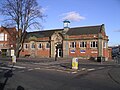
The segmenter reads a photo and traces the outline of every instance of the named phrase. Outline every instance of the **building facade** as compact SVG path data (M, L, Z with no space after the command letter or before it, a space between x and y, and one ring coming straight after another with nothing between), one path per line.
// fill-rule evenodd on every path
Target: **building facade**
M11 51L13 50L14 52L14 48L16 44L16 32L17 34L16 29L15 27L11 28L7 28L2 26L1 28L0 26L0 56L11 56Z
M109 41L108 37L105 32L105 29L104 24L100 25L93 26L77 27L73 28L69 28L69 21L64 21L64 28L62 29L47 30L42 31L30 32L27 33L23 48L23 49L20 53L21 56L39 57L79 57L83 58L100 57L105 57L106 60L110 58L111 58L111 50L112 49L108 48L108 41Z

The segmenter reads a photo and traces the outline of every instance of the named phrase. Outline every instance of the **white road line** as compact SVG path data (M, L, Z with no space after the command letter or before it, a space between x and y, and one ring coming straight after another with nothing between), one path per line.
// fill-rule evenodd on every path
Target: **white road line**
M108 66L109 68L113 66Z
M12 70L11 69L10 67L0 67L2 69Z
M97 69L104 69L106 67L100 67Z
M31 71L35 69L33 69L28 69L28 71Z
M96 69L94 68L90 68L92 69L87 69L87 71L94 71Z
M27 67L18 66L14 65L16 66L10 65L8 66L10 67L22 69L25 69Z
M77 73L77 71L73 71L75 72L70 72L73 74Z
M14 66L14 68L25 69L27 67L18 66Z
M36 70L40 70L40 68L35 68Z
M20 70L22 71L18 71L21 73L26 72L24 70Z
M80 69L83 71L87 69L85 68Z
M56 71L66 73L71 73L69 71L59 70L54 70Z

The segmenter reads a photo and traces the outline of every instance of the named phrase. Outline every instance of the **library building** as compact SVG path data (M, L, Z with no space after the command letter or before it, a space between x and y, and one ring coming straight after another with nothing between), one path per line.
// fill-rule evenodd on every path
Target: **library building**
M109 40L107 34L106 36L105 28L104 24L91 26L75 27L69 27L70 23L70 21L66 20L62 23L64 24L64 28L60 29L46 30L41 31L27 32L23 48L20 53L20 56L25 57L27 56L32 57L58 57L62 58L73 57L85 58L88 59L93 57L95 58L100 57L104 57L105 59L106 60L111 59L111 48L108 47L108 42Z

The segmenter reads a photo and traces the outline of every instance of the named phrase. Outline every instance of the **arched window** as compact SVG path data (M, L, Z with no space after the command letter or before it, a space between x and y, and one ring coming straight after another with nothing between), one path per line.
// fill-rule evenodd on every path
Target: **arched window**
M46 43L46 48L50 48L50 43Z
M38 48L42 48L42 44L40 42L38 45Z
M35 47L35 43L32 43L31 48L34 49Z

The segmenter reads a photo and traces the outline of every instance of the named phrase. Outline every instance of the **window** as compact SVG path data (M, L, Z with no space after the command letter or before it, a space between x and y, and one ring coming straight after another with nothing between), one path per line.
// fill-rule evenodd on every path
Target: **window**
M27 49L28 48L28 44L24 44L24 49Z
M104 48L107 48L107 42L104 42L103 45Z
M33 43L32 42L31 48L34 49L35 48L35 44Z
M80 42L79 45L79 47L84 47L82 48L86 47L87 42Z
M46 48L50 48L50 44L48 43L46 43Z
M71 48L76 48L76 42L71 42L70 45Z
M38 45L38 48L42 48L42 44L40 42Z
M91 48L95 48L98 47L97 41L92 41L90 42Z
M5 41L7 41L7 34L5 34Z
M4 41L4 33L0 33L0 41Z
M0 44L0 47L3 47L3 44Z

